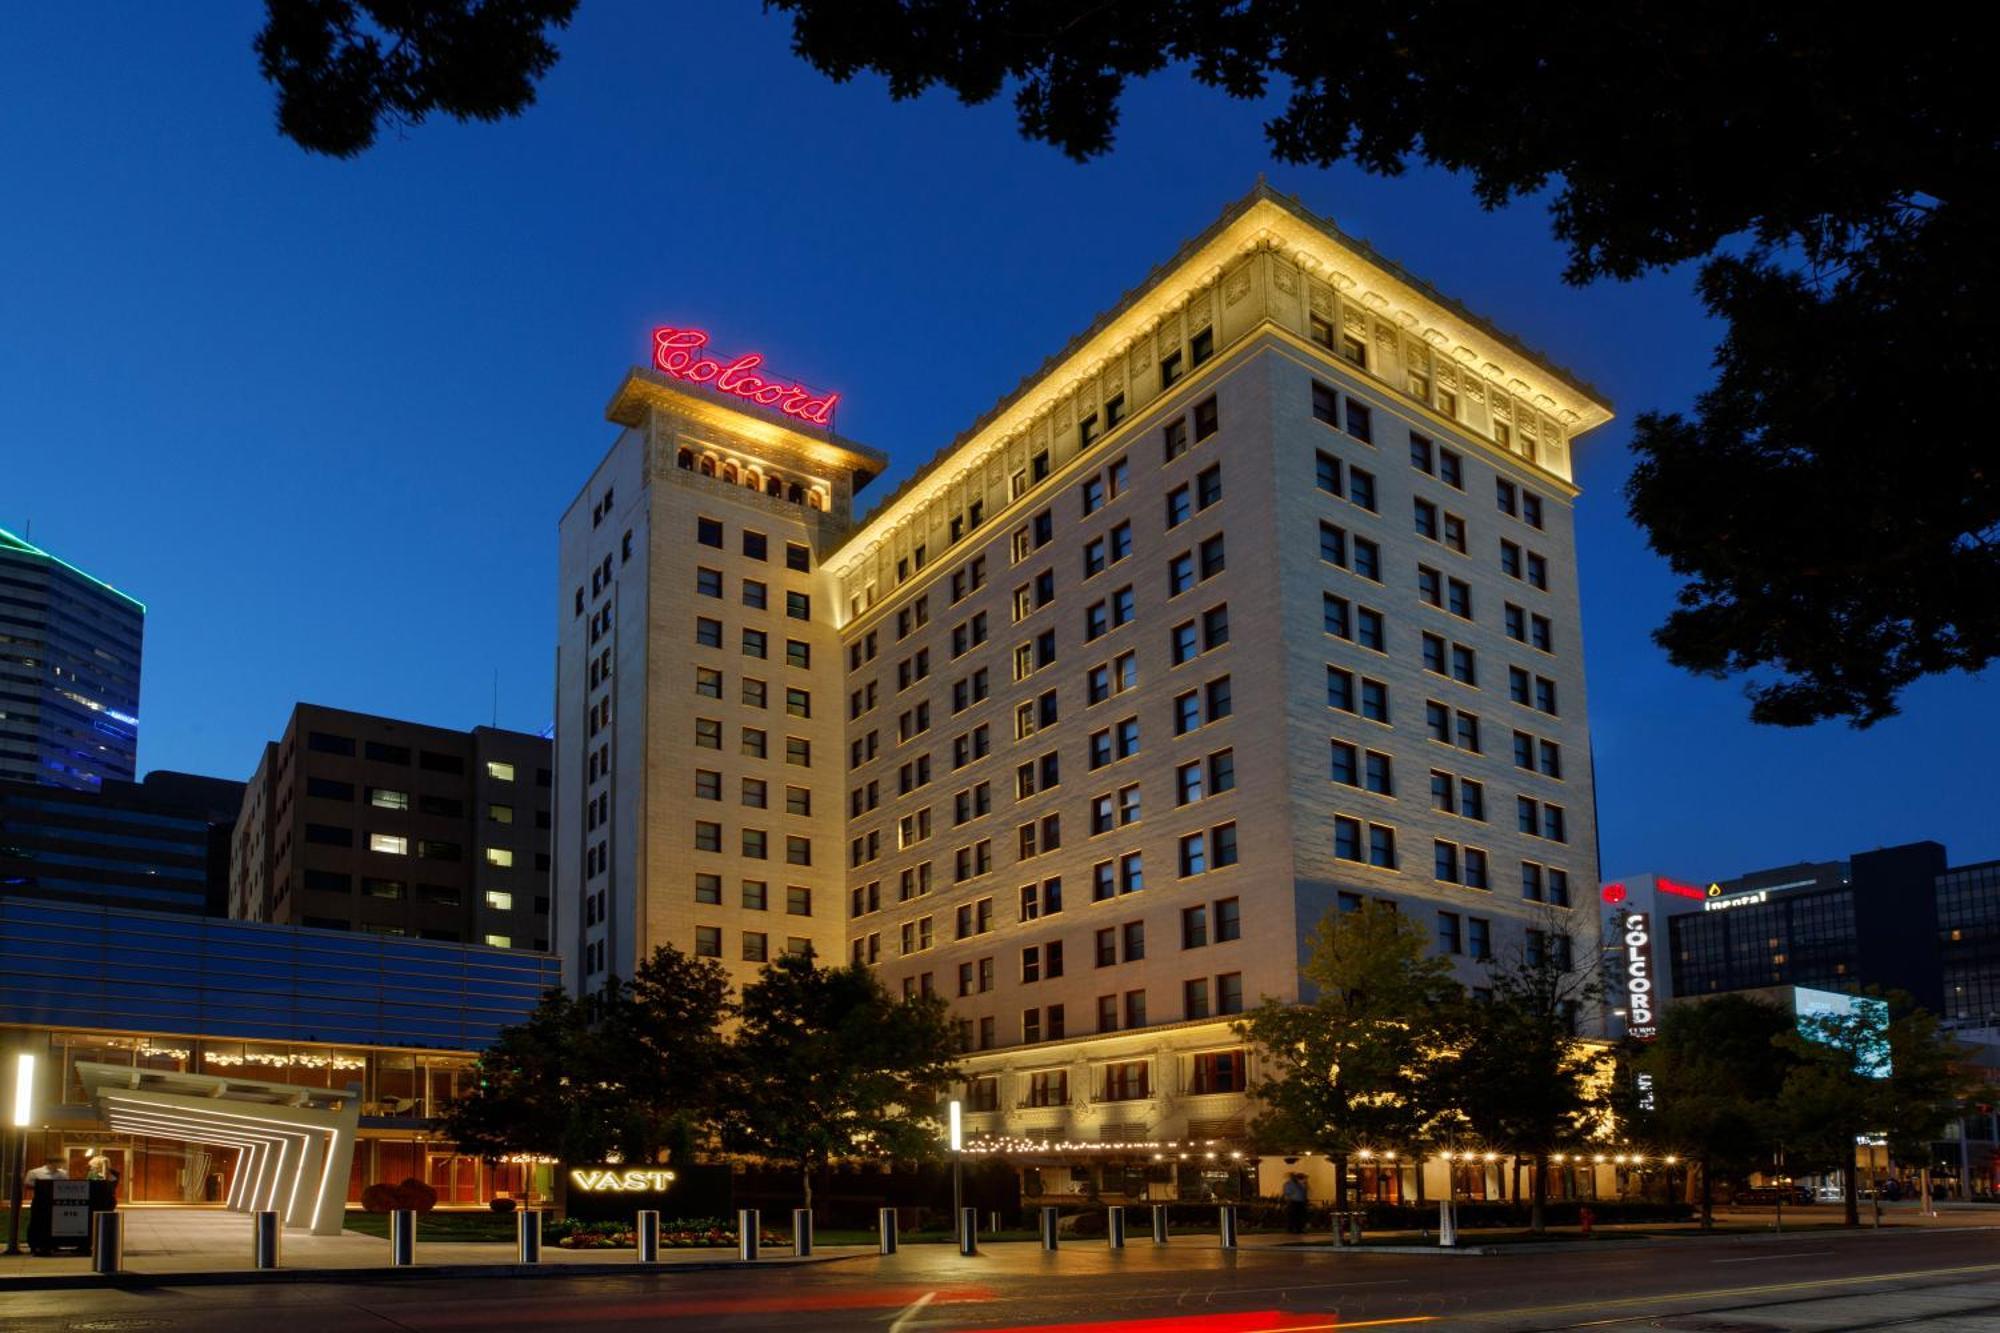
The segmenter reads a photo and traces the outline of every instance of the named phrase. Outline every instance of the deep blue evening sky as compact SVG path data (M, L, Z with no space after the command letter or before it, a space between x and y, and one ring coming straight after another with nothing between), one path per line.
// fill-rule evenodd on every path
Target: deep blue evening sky
M2000 855L1988 786L2000 725L1990 687L1962 677L1913 690L1903 715L1868 732L1752 728L1738 686L1679 674L1648 640L1674 585L1622 512L1629 418L1648 406L1682 407L1704 381L1714 335L1679 272L1632 285L1566 289L1539 204L1485 216L1460 181L1430 173L1393 181L1271 165L1256 109L1167 76L1129 98L1115 155L1082 167L1018 137L1005 104L967 111L945 97L896 106L872 83L836 88L788 53L788 25L748 4L701 6L586 0L536 108L500 126L426 125L352 163L310 157L278 137L250 47L261 5L29 5L13 10L0 67L0 521L149 603L141 763L245 778L298 699L464 727L498 720L531 731L550 721L556 519L613 434L602 407L657 321L705 324L725 347L764 350L773 368L841 391L840 428L896 459L882 494L1249 187L1258 172L1594 382L1622 415L1581 445L1583 593L1606 873L1656 870L1695 879L1932 836L1963 861Z

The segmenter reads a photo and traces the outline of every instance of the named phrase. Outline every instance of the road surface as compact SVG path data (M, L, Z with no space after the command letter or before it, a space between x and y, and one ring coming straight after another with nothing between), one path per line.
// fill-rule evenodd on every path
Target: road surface
M10 1293L0 1281L0 1330L159 1330L163 1333L294 1333L378 1329L433 1333L513 1329L787 1331L905 1333L1085 1328L1094 1333L1266 1333L1384 1327L1432 1330L1678 1329L1725 1333L1881 1328L2000 1330L2000 1231L1900 1231L1672 1240L1636 1246L1486 1256L1392 1255L1261 1247L1226 1253L1193 1237L1159 1250L1141 1243L1119 1254L1076 1241L1049 1255L1027 1244L994 1245L972 1258L937 1245L798 1268L606 1277L388 1281Z

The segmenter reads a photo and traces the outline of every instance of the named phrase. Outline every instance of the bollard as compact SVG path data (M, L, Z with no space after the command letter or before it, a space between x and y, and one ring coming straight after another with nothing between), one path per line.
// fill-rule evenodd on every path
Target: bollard
M121 1272L123 1265L123 1217L119 1212L106 1210L93 1214L91 1220L91 1272L102 1275L113 1275Z
M962 1255L972 1255L977 1253L977 1209L965 1206L960 1212L958 1241L959 1251Z
M1126 1242L1126 1209L1122 1206L1110 1206L1107 1210L1107 1241L1110 1249L1124 1249Z
M1059 1210L1052 1206L1045 1206L1040 1209L1040 1238L1041 1246L1044 1251L1055 1251L1059 1246Z
M1455 1202L1448 1200L1439 1200L1439 1247L1444 1248L1454 1248L1457 1244Z
M793 1252L795 1257L811 1256L813 1249L813 1223L810 1209L794 1209L792 1217L793 1241Z
M534 1265L542 1262L542 1211L538 1209L521 1209L516 1212L517 1230L517 1261L524 1265Z
M898 1214L895 1208L886 1207L879 1210L878 1253L885 1255L897 1253L899 1244L898 1225Z
M1228 1251L1238 1248L1238 1226L1237 1207L1225 1204L1219 1207L1219 1231L1220 1247Z
M265 1210L253 1213L253 1267L257 1269L278 1269L281 1265L281 1251L282 1231L279 1214L275 1211Z
M759 1258L760 1235L760 1215L757 1209L739 1210L739 1259L745 1261L755 1261Z
M1151 1210L1152 1241L1157 1245L1166 1245L1169 1239L1168 1224L1168 1210L1166 1205L1154 1205Z
M636 1242L637 1262L645 1264L659 1263L661 1232L661 1214L656 1210L640 1210L637 1216Z
M416 1231L416 1214L413 1210L397 1209L390 1213L390 1260L391 1266L413 1266Z

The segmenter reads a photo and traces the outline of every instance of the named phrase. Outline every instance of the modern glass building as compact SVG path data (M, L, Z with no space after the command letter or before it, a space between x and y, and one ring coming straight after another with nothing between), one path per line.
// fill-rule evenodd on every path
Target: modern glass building
M173 773L154 773L142 784L109 779L94 791L81 791L24 781L0 780L0 897L29 897L77 903L213 915L226 914L229 844L227 831L243 792L242 784Z
M359 1116L346 1197L355 1201L366 1184L417 1177L437 1187L442 1203L473 1204L527 1187L520 1167L482 1163L460 1155L433 1131L433 1121L462 1088L479 1050L531 1010L544 990L561 984L558 959L547 953L0 897L0 1053L33 1052L40 1069L30 1155L55 1154L79 1168L93 1148L112 1158L123 1204L225 1204L235 1191L240 1154L224 1132L123 1132L101 1094L105 1066L131 1069L135 1085L167 1074L288 1085L358 1098Z
M135 776L144 613L143 604L17 535L0 528L0 777L92 791L108 779L130 780Z

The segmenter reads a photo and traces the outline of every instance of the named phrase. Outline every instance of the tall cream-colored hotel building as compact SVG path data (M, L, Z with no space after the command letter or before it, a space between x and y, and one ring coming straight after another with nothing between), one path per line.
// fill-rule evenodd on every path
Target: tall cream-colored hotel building
M1589 386L1301 207L1259 185L857 520L857 496L888 460L821 425L652 367L630 371L607 410L620 434L561 519L554 932L572 990L587 994L664 943L722 960L740 985L786 949L869 963L893 990L946 996L966 1050L971 1136L1082 1145L1134 1163L1193 1156L1222 1171L1242 1149L1258 1057L1232 1031L1233 1016L1268 997L1297 998L1302 947L1322 915L1379 899L1420 920L1475 987L1481 955L1598 947L1596 836L1572 511L1574 442L1611 415Z

